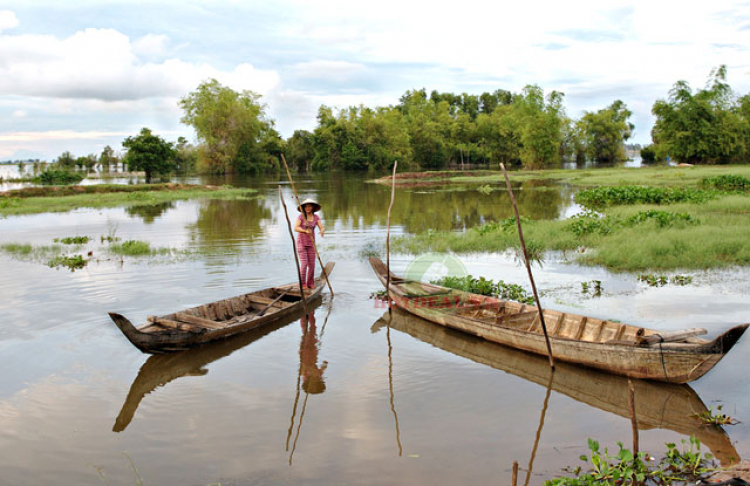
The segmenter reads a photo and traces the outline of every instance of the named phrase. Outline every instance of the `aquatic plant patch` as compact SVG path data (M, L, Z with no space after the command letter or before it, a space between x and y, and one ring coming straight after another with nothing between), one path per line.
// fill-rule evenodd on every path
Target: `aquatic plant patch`
M604 235L608 234L614 229L615 225L612 220L601 214L591 210L588 210L571 217L567 228L577 236L596 234Z
M681 450L673 443L666 444L667 450L663 458L657 461L654 457L645 452L634 453L618 442L619 451L615 456L610 455L607 448L602 451L598 442L591 439L587 440L590 456L584 454L579 457L587 466L570 467L563 470L573 475L569 477L560 477L545 481L545 486L606 486L647 484L655 486L664 486L677 483L692 484L704 475L717 469L717 463L710 453L702 454L700 447L700 441L692 435L687 441L683 439Z
M645 204L664 205L684 202L701 203L715 198L719 195L718 191L683 187L657 187L635 186L616 186L614 187L599 187L580 191L574 197L576 202L588 208L595 209L610 206L622 205Z
M56 238L55 237L54 242L69 245L80 245L87 244L93 238L86 236L76 236L72 237Z
M500 280L496 282L492 280L482 277L476 278L471 275L467 275L462 277L452 276L446 276L436 280L431 281L431 283L441 286L455 289L477 294L495 297L505 300L511 300L533 305L534 299L522 286L515 284L510 284Z
M687 213L675 213L652 209L645 211L641 211L625 219L622 224L626 226L632 226L650 221L654 221L657 225L662 228L675 225L676 224L697 224L700 222Z
M706 177L701 180L701 185L707 187L725 191L746 191L750 190L750 180L746 177L734 174L724 174L713 177Z
M73 272L78 269L84 268L88 262L82 255L75 255L71 256L59 256L49 261L47 264L49 267L54 268L66 267Z

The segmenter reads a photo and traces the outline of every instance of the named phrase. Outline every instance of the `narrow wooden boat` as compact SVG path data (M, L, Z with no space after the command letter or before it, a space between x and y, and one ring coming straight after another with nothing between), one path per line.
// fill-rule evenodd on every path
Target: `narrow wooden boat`
M147 395L175 380L185 376L202 376L208 373L208 368L213 362L222 359L297 320L304 316L304 309L298 308L296 312L266 325L234 336L181 352L149 356L140 369L130 388L129 392L113 427L113 432L121 432L130 424L143 398ZM321 303L321 298L309 303L309 311L313 312Z
M504 372L544 387L550 386L553 391L569 397L588 406L619 416L630 422L630 399L628 387L628 378L581 366L560 362L550 380L549 360L543 357L496 344L471 335L437 325L399 309L394 309L391 316L387 311L371 328L373 333L388 326L449 353ZM740 457L725 430L721 427L705 426L697 416L708 411L707 407L696 392L687 384L662 383L633 379L636 417L639 430L664 429L686 436L694 436L699 439L702 445L707 446L724 467L740 461Z
M297 283L293 283L249 293L161 316L150 316L147 323L136 327L126 317L110 311L109 315L126 337L140 350L150 353L164 353L184 350L261 327L285 318L304 308ZM315 279L315 288L305 292L305 300L310 304L321 297L325 284L325 280L322 275ZM323 270L330 275L335 263L330 261Z
M677 383L686 383L701 377L717 364L745 332L749 324L735 326L712 340L695 337L706 330L689 330L681 332L663 332L622 323L544 309L544 316L550 338L553 357L557 360L583 365L635 378ZM470 293L421 282L403 279L391 274L390 293L395 305L413 314L438 324L472 334L496 343L546 356L547 351L538 311L535 306ZM387 283L387 269L381 260L372 257L369 262L383 285Z

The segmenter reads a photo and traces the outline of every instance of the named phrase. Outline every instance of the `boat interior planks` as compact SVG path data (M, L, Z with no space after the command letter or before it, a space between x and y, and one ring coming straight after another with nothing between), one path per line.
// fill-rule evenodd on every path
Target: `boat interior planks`
M579 364L630 377L677 383L687 383L704 375L731 349L747 328L748 324L737 325L712 339L696 337L708 333L703 328L664 332L615 321L545 309L544 316L550 338L553 357L558 360ZM489 341L547 356L547 351L538 308L534 306L403 279L391 274L389 294L395 305L413 314L438 324L481 337ZM387 268L380 259L372 257L369 262L382 284L386 286L388 279Z
M304 307L298 284L290 284L283 286L268 288L245 294L159 316L149 316L145 324L137 327L121 314L110 311L109 315L121 331L133 344L144 352L159 353L178 351L187 349L254 329L286 317ZM321 298L325 281L321 275L315 281L315 288L304 291L304 300L309 303ZM333 269L334 262L329 262L324 270L329 276Z

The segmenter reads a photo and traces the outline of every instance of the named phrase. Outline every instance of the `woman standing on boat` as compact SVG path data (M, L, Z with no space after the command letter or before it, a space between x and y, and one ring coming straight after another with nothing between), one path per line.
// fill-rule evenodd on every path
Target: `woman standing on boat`
M316 255L314 243L315 237L314 231L316 226L320 229L320 237L324 237L324 229L320 217L314 214L322 208L315 200L309 198L302 202L298 210L302 213L297 219L295 223L295 231L298 232L297 241L297 248L300 260L300 267L301 277L303 284L303 289L314 289L314 276Z

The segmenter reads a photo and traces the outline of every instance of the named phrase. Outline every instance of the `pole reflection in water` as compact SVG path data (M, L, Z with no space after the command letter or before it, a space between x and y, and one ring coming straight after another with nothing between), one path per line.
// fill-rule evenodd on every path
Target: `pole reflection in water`
M388 351L389 369L388 374L389 380L390 402L391 410L394 416L395 423L396 439L398 449L399 457L402 456L402 447L400 439L400 434L398 416L396 411L394 398L393 375L392 345L390 337L390 324L393 317L391 313L389 313L389 317L386 332L388 347Z
M328 365L326 360L318 367L318 354L320 349L321 339L331 311L330 305L327 314L321 329L321 334L318 338L315 314L314 311L300 319L302 334L299 353L300 361L294 405L286 442L286 451L289 451L289 444L294 426L301 390L306 393L304 398L289 458L289 466L293 464L293 457L301 431L309 395L323 393L326 387L323 375Z
M174 353L150 356L141 367L130 389L126 399L113 427L113 432L121 432L130 424L141 401L146 395L176 379L185 376L201 376L208 373L206 366L220 359L225 357L300 318L303 313L301 311L282 320L222 341L213 342L190 350ZM321 299L317 299L311 306L317 306L321 304Z
M536 434L534 443L530 458L525 481L525 486L528 486L533 469L533 465L540 439L550 398L554 376L554 368L550 368L550 372L546 390L546 394L543 405L538 428Z
M703 426L697 416L708 410L702 400L690 386L645 381L632 379L637 399L635 404L639 430L660 429L670 430L685 436L695 436L703 445L707 446L722 465L729 465L741 459L726 432L720 428ZM451 353L511 374L542 386L549 386L550 369L546 357L534 355L499 345L431 323L395 308L390 327L431 345ZM550 389L585 404L630 420L628 378L566 363L559 362L556 367ZM387 311L372 327L373 332L390 325Z

